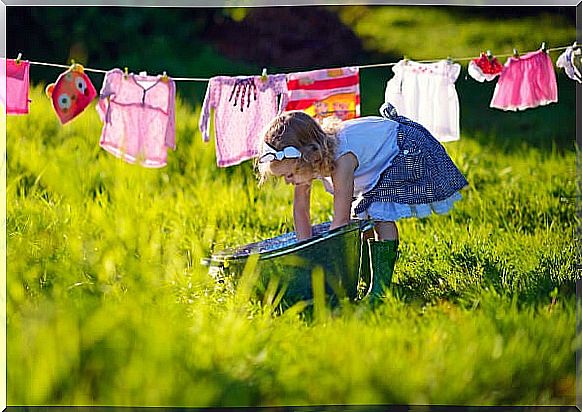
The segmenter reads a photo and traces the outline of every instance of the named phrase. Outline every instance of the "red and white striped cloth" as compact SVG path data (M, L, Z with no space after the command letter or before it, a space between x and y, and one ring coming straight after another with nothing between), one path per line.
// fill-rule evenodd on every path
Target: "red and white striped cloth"
M309 114L319 121L328 116L335 116L342 120L352 119L360 116L359 67L343 67L345 68L323 69L287 74L288 101L285 110L301 110Z

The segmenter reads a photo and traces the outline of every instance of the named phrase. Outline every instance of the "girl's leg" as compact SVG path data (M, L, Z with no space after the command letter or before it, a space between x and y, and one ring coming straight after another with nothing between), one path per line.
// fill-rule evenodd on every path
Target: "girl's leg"
M373 229L371 229L362 233L362 241L365 242L369 239L371 239L375 238L375 233Z
M398 240L399 238L398 229L395 222L391 221L376 221L375 223L374 232L375 236L375 240Z

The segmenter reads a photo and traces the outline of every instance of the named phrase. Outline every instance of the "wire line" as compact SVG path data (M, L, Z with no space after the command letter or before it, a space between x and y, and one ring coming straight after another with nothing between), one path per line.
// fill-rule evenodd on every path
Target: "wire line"
M386 62L388 63L383 63L349 66L354 67L361 69L392 66L397 64L397 62ZM171 77L172 80L177 81L191 81L208 82L211 78L187 77ZM56 67L61 68L70 68L70 66L52 63L29 61L29 64L34 65L39 65ZM548 48L546 50L547 52L563 50L573 46L558 46L560 47ZM454 58L448 57L452 61L465 61L474 59L477 57L470 57ZM85 71L100 73L107 73L106 70L88 68L84 68ZM440 58L442 59L424 60L417 60L418 63L433 63L446 59ZM512 54L497 55L494 57L509 57L514 55L513 52ZM525 52L526 53L530 53L530 51ZM537 49L536 51L541 49Z

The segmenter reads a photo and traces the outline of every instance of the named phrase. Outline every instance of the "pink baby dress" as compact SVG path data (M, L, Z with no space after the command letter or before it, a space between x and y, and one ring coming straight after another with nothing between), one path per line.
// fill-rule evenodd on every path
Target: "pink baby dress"
M214 109L214 128L217 165L223 167L235 165L254 157L260 152L261 134L262 129L287 105L287 98L286 75L281 74L267 76L264 80L259 76L218 76L211 78L208 85L199 120L199 127L204 141L208 143L210 136L211 109Z
M159 76L138 75L131 73L126 76L119 68L107 71L100 94L97 110L103 123L103 127L100 142L101 147L112 154L130 163L137 163L145 167L157 168L165 166L167 161L167 148L175 149L175 84L172 79Z

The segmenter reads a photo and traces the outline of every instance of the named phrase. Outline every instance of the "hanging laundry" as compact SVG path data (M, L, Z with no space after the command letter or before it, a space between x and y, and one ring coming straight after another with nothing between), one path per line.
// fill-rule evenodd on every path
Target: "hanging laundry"
M2 85L0 92L0 97L2 104L6 109L6 114L17 115L28 114L30 101L29 96L29 69L30 65L28 61L8 59L2 58L2 79L6 81Z
M199 121L199 126L204 141L209 142L210 132L211 109L214 109L214 128L217 164L220 167L232 166L257 156L260 151L260 132L270 121L273 117L280 113L287 103L287 96L286 77L283 73L278 75L269 75L264 78L260 76L217 76L210 79L206 92Z
M352 119L360 115L359 67L346 67L331 69L323 69L287 74L287 84L289 100L285 110L302 110L319 121L326 117L334 116L342 120Z
M582 83L582 76L581 72L582 64L582 50L578 47L574 47L570 46L572 47L567 47L565 51L559 56L556 62L556 66L563 69L568 77L581 83Z
M437 140L444 142L460 140L459 100L455 87L455 83L460 73L461 65L447 60L443 60L433 63L421 63L404 59L393 65L394 76L387 83L385 93L385 102L389 103L394 106L399 114L421 124L430 131Z
M488 81L492 81L494 79L502 72L503 68L502 64L493 56L489 56L484 52L482 52L480 57L476 59L471 60L468 66L468 72L471 77L480 82Z
M552 61L548 53L540 49L517 57L512 56L507 59L494 91L490 107L505 110L517 111L557 102L557 83Z
M51 100L53 107L62 125L72 120L86 109L86 108L97 95L95 88L88 77L84 72L84 67L78 64L74 64L70 69L60 75L55 83L49 84L46 88L46 93Z
M153 76L145 74L138 75L131 73L126 75L119 69L114 69L107 72L100 93L97 110L103 123L103 127L100 142L101 147L112 154L130 163L136 163L145 167L156 168L165 166L167 162L167 148L175 149L175 82L167 76Z

